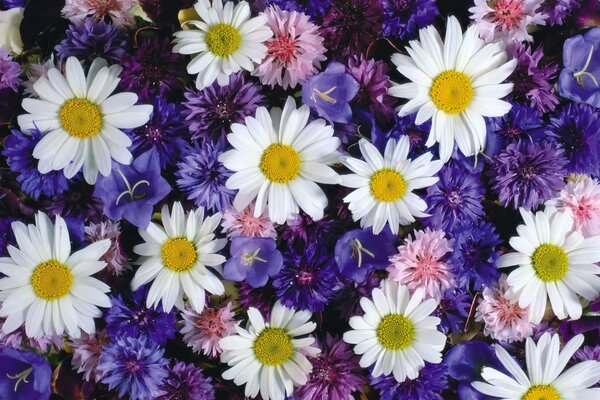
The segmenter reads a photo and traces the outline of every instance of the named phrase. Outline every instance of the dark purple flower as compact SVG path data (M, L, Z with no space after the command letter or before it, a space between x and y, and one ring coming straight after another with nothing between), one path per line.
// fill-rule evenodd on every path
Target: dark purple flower
M344 123L350 122L352 115L352 110L349 103L356 95L360 87L359 83L349 74L347 73L344 65L337 62L330 62L324 71L309 78L302 88L302 96L303 102L316 112L320 116L326 119L331 123L335 122Z
M127 36L125 31L119 29L114 25L100 20L86 19L80 24L72 24L65 32L67 37L54 47L61 61L65 61L69 56L74 56L84 61L86 65L90 65L95 58L102 58L106 59L108 63L120 63L124 56L127 45Z
M149 341L145 335L136 338L132 337L115 338L111 343L103 346L98 365L96 370L102 375L101 382L109 386L109 390L117 390L119 397L127 396L132 400L143 400L155 398L160 394L159 388L164 380L168 375L167 366L168 362L163 356L164 350L159 345Z
M96 187L88 184L82 179L76 177L71 179L68 190L49 198L43 200L41 208L45 210L49 215L60 215L64 217L70 217L92 222L99 222L102 218L102 203L92 195Z
M147 227L150 221L153 210L153 206L166 196L172 189L166 180L161 176L158 158L153 156L152 150L136 158L130 166L123 166L115 163L109 176L105 177L99 176L94 193L95 197L101 199L104 205L104 215L116 221L123 218L137 227L143 229Z
M209 138L215 141L224 141L232 123L241 123L246 116L253 115L258 107L264 104L265 97L260 92L260 86L251 82L247 82L242 73L237 73L230 76L228 85L222 87L216 82L210 86L200 91L194 89L184 92L187 101L182 104L187 108L182 112L186 116L185 120L193 139Z
M335 260L341 276L351 279L358 283L364 282L371 271L375 269L380 270L384 270L389 264L389 257L397 252L395 244L396 236L389 229L385 229L377 235L373 234L372 229L357 229L349 231L338 240L335 246Z
M595 315L585 315L577 320L563 320L560 325L560 330L563 340L567 341L579 334L583 334L586 339L585 343L589 345L600 345L600 316L598 316L598 312L600 312L600 297L590 303L590 309Z
M473 297L467 290L456 287L457 288L446 290L444 293L437 310L432 314L441 318L440 330L446 333L462 333L467 319L473 298Z
M15 220L11 218L0 218L0 257L5 257L9 255L7 251L7 245L15 245L16 241L15 240L14 233L11 226L12 222Z
M321 17L325 14L330 5L330 0L268 0L267 2L272 5L278 5L282 9L289 11L295 11L303 13L310 16L315 21L319 21Z
M395 36L402 40L409 39L413 39L417 36L419 29L431 24L439 13L435 0L383 0L383 35L388 36Z
M1 8L7 10L12 8L21 7L25 7L27 2L27 0L3 0L2 3L2 7L0 7Z
M323 218L317 221L313 220L310 216L303 212L301 212L292 219L287 221L286 224L280 226L279 237L290 244L301 244L320 243L333 244L338 236L340 225L338 219L329 218L327 215Z
M143 10L152 21L158 26L173 31L181 30L181 26L178 18L178 14L180 10L192 7L197 1L195 0L138 0Z
M270 314L273 303L273 299L277 297L273 285L269 285L259 288L254 288L245 282L240 282L238 289L238 301L241 307L246 310L250 307L254 307L258 309L265 318L268 319Z
M367 110L379 118L386 120L390 119L395 113L393 107L394 99L388 93L388 88L392 86L388 72L388 67L384 62L379 60L367 59L362 55L349 59L347 72L353 76L360 86L358 93L351 102L360 108Z
M581 0L581 4L578 9L572 10L575 21L577 26L581 28L588 28L593 27L600 26L600 3L596 0Z
M382 375L378 377L371 377L371 385L379 392L381 400L443 400L441 393L446 388L447 382L447 368L445 364L436 364L426 363L424 367L419 372L419 377L413 380L407 379L402 382L398 382L393 375Z
M410 144L409 158L415 158L425 152L431 152L436 155L437 144L432 149L425 146L431 127L431 120L429 120L420 125L415 125L416 113L405 116L399 117L396 113L394 117L395 121L393 127L383 135L375 137L372 137L373 144L381 150L379 151L383 151L388 140L392 138L397 140L404 135L408 136Z
M502 117L494 118L488 118L488 138L485 150L485 154L490 157L495 155L510 143L519 140L525 140L536 141L542 139L545 135L544 131L545 123L536 109L520 103L513 103L512 107L509 112Z
M20 64L13 60L11 55L4 47L0 47L0 89L10 88L17 93L20 82L19 76L21 72Z
M586 345L581 348L574 353L573 359L578 362L586 361L590 360L595 361L600 361L600 345L590 346Z
M547 15L548 15L547 23L552 26L561 25L564 23L566 18L571 15L572 11L576 10L580 6L581 0L544 0L541 5L540 11Z
M352 316L361 314L363 312L360 306L360 299L363 297L370 297L373 289L380 286L380 279L375 273L371 273L364 282L359 284L349 279L343 279L341 286L330 302L340 316L343 321L348 321Z
M160 387L162 393L154 400L190 400L194 399L203 400L214 400L215 396L214 389L210 382L210 378L204 376L202 369L198 368L191 364L187 364L183 362L176 362L168 371L168 375Z
M209 140L204 140L201 145L194 143L194 147L189 149L183 154L182 159L177 165L177 171L174 173L177 178L177 185L180 190L187 195L188 199L193 201L197 206L201 206L213 211L222 211L228 208L232 203L236 191L226 187L226 181L232 175L232 171L228 170L218 159L223 150L223 146L218 143L216 144Z
M46 360L41 356L31 351L22 351L10 348L5 348L0 351L0 398L8 400L12 399L19 400L49 400L51 393L51 379L52 371L50 366Z
M230 250L231 256L224 266L223 275L225 279L238 282L245 281L253 287L261 287L265 285L269 278L277 274L281 269L283 262L282 254L276 248L276 241L272 238L258 238L234 237L231 241L231 245Z
M567 174L565 168L567 161L564 155L564 150L549 142L539 144L534 142L524 141L507 145L505 150L494 158L494 166L490 173L494 191L498 194L500 202L505 206L509 206L515 209L521 207L530 210L538 206L547 200L556 196L557 192L564 186L564 178Z

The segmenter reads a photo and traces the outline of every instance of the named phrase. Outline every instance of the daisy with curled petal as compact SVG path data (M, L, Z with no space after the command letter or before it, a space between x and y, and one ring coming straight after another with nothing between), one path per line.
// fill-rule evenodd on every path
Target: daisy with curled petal
M583 237L580 231L572 231L573 217L570 211L558 212L554 207L549 207L534 214L521 208L520 211L525 224L517 227L518 236L512 237L509 243L516 252L504 254L497 261L498 268L519 266L508 275L507 282L514 298L518 298L520 308L529 307L529 321L535 324L540 323L544 315L548 297L555 315L560 319L579 319L582 314L582 306L578 295L590 300L597 298L600 294L600 268L596 263L600 262L600 236Z
M269 217L273 222L281 224L298 213L300 208L314 220L320 220L327 204L327 198L321 188L315 183L338 184L341 178L329 165L337 162L340 140L333 136L333 128L320 118L308 123L310 112L308 106L304 105L297 109L293 97L288 97L283 110L275 107L268 112L263 106L257 109L255 117L245 117L245 125L233 123L227 139L234 148L222 154L219 159L227 168L236 172L226 181L227 188L239 190L232 205L240 212L255 199L254 216L258 218L267 207Z
M464 35L457 19L451 15L448 20L444 42L433 25L419 30L420 41L412 41L406 49L409 55L393 54L392 61L400 72L412 82L393 86L388 91L394 96L411 100L399 108L399 116L416 113L416 125L432 119L432 123L427 143L428 147L439 141L440 158L445 161L450 159L455 141L463 155L470 156L484 149L486 141L486 125L483 117L501 117L510 110L511 106L507 101L498 100L511 92L513 85L509 83L502 83L512 72L517 64L516 60L507 61L504 43L485 44L478 36L478 29L474 26L469 27Z
M106 263L99 260L110 246L110 240L98 241L72 254L69 235L65 221L57 215L54 225L46 214L39 212L35 218L35 224L26 225L21 222L13 222L12 227L18 248L9 244L7 251L11 257L0 258L0 272L6 275L0 282L0 299L2 303L0 310L0 317L6 318L2 327L4 333L13 332L24 324L27 336L31 338L67 334L73 338L79 338L82 330L90 334L95 332L94 318L103 315L98 307L111 307L111 301L105 293L110 291L109 286L90 276L105 268Z
M373 301L365 297L361 299L360 304L365 313L363 316L353 316L349 322L353 330L344 333L343 341L355 345L354 352L362 355L359 366L366 368L374 364L372 376L388 375L392 374L399 383L408 378L412 380L417 378L426 361L430 363L439 364L442 360L441 352L445 347L446 336L436 329L440 322L439 318L429 315L437 308L438 302L432 299L423 300L423 291L419 288L411 296L407 287L390 280L383 280L380 288L375 288L372 293Z
M40 99L28 98L23 99L22 106L29 114L18 115L18 123L24 132L36 129L46 133L34 148L33 156L39 160L38 167L40 173L44 174L54 170L63 170L65 177L72 178L83 167L84 178L90 185L95 183L99 172L104 176L108 176L111 170L111 159L123 164L131 164L132 156L127 148L133 143L121 129L131 129L146 124L153 109L151 105L135 105L138 99L136 93L126 92L111 95L118 85L121 67L117 65L108 66L104 59L98 58L93 61L86 78L83 68L76 57L69 57L66 62L64 75L56 68L52 68L34 83L33 88Z
M478 391L493 398L524 400L566 400L570 399L593 400L600 398L600 388L589 388L600 380L600 362L591 360L576 364L563 372L573 355L584 341L583 335L574 336L560 352L560 339L558 334L544 333L536 344L532 338L527 338L526 347L526 355L527 375L506 350L499 345L495 345L496 356L510 375L490 367L484 367L481 375L486 382L473 382L472 386Z
M175 36L173 52L188 55L195 55L188 65L187 70L189 74L198 74L196 81L196 87L200 90L210 85L216 80L222 87L228 84L230 75L241 70L253 71L256 64L260 63L266 54L267 50L264 42L274 34L267 26L267 16L261 15L250 19L250 9L247 1L240 1L234 8L234 2L227 0L223 6L222 0L199 0L193 7L201 20L187 20L182 26L192 28L176 32Z
M313 357L319 354L320 350L312 345L315 341L314 337L304 336L315 330L316 326L315 322L308 322L312 315L309 311L299 311L283 306L278 300L273 307L269 321L265 322L264 318L256 308L250 307L248 311L249 324L247 329L236 327L238 334L229 336L220 340L219 344L223 350L220 361L232 367L223 372L223 378L234 381L236 385L245 385L245 395L249 397L256 397L259 392L264 400L282 400L287 396L291 396L295 387L304 385L312 369L312 364L308 361L307 356Z
M407 158L409 150L409 136L402 136L397 143L393 138L387 141L383 157L374 145L363 139L358 142L364 161L350 157L341 157L340 161L355 174L343 175L341 185L356 189L344 198L344 202L349 203L349 208L355 221L360 219L361 227L373 227L373 232L378 235L387 223L393 233L397 233L400 225L407 225L415 221L415 217L426 217L427 204L412 191L428 187L438 182L438 178L434 176L444 164L439 160L432 161L432 154L428 152L413 160Z
M140 266L130 284L133 290L152 281L146 300L147 307L157 307L160 301L164 311L168 313L175 305L180 311L184 309L183 295L185 294L193 309L200 314L205 304L205 292L220 295L224 293L224 285L210 269L222 273L221 264L225 262L225 257L217 253L227 245L227 239L215 239L214 230L218 227L221 220L220 213L205 218L203 208L198 208L186 213L180 202L174 202L171 214L167 205L163 206L161 214L162 227L151 222L146 230L138 230L145 243L134 246L134 252L140 256Z

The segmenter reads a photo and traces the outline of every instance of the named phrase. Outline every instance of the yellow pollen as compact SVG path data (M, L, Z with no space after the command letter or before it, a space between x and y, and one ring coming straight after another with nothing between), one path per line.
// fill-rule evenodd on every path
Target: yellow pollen
M291 339L287 332L281 328L265 328L254 341L253 347L254 353L257 359L261 364L271 366L277 366L283 364L292 357L293 351L293 347Z
M414 326L411 320L403 315L397 314L387 314L380 322L377 328L377 339L384 349L391 350L403 350L409 347L413 342L415 338L415 333Z
M557 390L553 386L549 385L535 385L529 388L529 389L522 398L522 400L562 400Z
M62 298L69 293L73 283L73 276L69 268L65 265L55 260L51 260L39 264L33 271L31 278L31 284L36 296L44 300L49 301Z
M265 149L262 155L259 166L261 171L269 181L279 183L287 183L297 177L300 172L301 162L299 153L292 147L288 145L278 144L272 144Z
M568 258L566 252L559 246L552 244L543 244L537 248L531 258L534 270L540 279L546 282L550 282L559 280L564 277L568 270Z
M193 268L197 260L197 253L195 245L186 238L180 237L168 239L162 246L161 251L161 255L163 263L166 267L176 272L186 272Z
M447 70L435 77L429 92L430 97L437 108L448 114L456 114L464 111L469 105L473 96L473 88L471 80L466 74L452 70Z
M210 27L206 35L206 41L208 49L214 54L221 57L229 56L237 50L241 44L242 38L238 30L234 27L225 23L220 23L211 27Z
M103 123L103 116L100 107L86 99L80 98L73 98L66 101L59 111L60 122L64 130L72 136L81 139L88 139L93 137L101 131Z
M378 201L385 202L393 202L401 198L405 195L407 187L407 183L401 174L394 170L385 168L376 172L371 176L369 185L371 193Z

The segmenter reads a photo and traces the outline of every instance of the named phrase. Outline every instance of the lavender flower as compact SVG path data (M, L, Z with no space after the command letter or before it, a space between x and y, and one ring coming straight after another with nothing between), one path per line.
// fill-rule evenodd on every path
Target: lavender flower
M548 16L547 23L552 26L561 25L565 22L565 19L571 15L572 11L578 9L582 0L546 0L542 2L540 11Z
M409 39L414 39L417 35L419 29L431 24L439 13L435 0L383 0L383 35L388 36L395 36L402 40Z
M160 387L161 393L155 400L179 400L190 399L215 400L215 395L214 390L210 382L210 378L205 377L202 370L191 364L187 364L183 362L176 362L173 366L168 369L168 375L165 379Z
M441 392L446 388L447 382L447 368L445 364L435 364L427 363L419 372L418 378L411 380L407 378L404 382L399 382L391 375L381 375L375 378L371 376L371 385L379 391L381 399L390 400L442 400Z
M119 276L125 271L129 271L131 268L127 262L127 258L122 251L120 223L107 220L96 224L92 222L84 228L85 232L85 239L89 244L106 239L111 239L111 244L109 248L100 259L106 262L108 271L115 276Z
M445 291L440 301L438 308L433 315L440 317L441 321L440 326L440 330L445 333L462 333L467 319L473 298L467 290L456 287Z
M336 293L330 302L330 303L339 314L340 318L345 322L349 320L352 316L360 314L362 310L360 306L360 299L363 297L370 297L373 289L380 286L380 279L375 273L371 273L364 282L360 284L348 279L342 279L341 287Z
M124 31L119 29L114 25L100 20L86 19L80 24L72 24L66 32L67 37L56 46L57 53L61 61L65 61L69 56L74 56L83 61L89 66L95 58L104 58L110 63L120 63L124 56L127 45L127 37Z
M10 53L4 48L0 46L0 90L8 88L12 89L12 91L17 92L20 81L19 76L21 72L20 64L14 61Z
M491 156L495 155L509 144L518 140L524 140L535 141L543 139L545 135L544 130L545 124L539 113L535 108L519 103L513 103L512 107L509 112L502 117L488 119L488 142L485 149L486 155Z
M241 307L246 311L250 306L258 309L264 317L268 319L272 308L272 301L276 296L275 288L271 284L260 288L254 288L245 282L241 282L238 288L238 301Z
M352 102L357 106L370 112L380 119L384 120L388 120L395 114L393 107L394 99L388 94L388 90L391 84L387 65L382 61L364 58L363 54L359 57L355 57L349 60L347 70L350 75L353 76L360 86L358 93L354 98Z
M42 356L30 351L22 351L9 348L0 349L0 396L5 399L49 400L51 393L51 379L52 371L49 364Z
M578 362L590 360L596 361L600 361L600 345L592 346L588 346L586 345L576 351L573 357L575 361L580 361Z
M318 21L326 12L330 5L330 0L269 0L268 3L274 5L278 5L282 9L289 11L295 11L303 13L310 16L314 20Z
M110 342L110 340L104 330L91 334L84 333L78 339L70 338L69 346L73 349L73 356L71 362L74 370L76 369L78 373L82 373L85 381L98 381L100 378L100 374L97 369L97 367L102 347Z
M392 138L397 140L402 136L408 136L410 144L409 158L415 158L424 153L427 152L437 153L437 144L430 148L425 146L431 127L431 120L429 120L420 125L415 125L416 117L416 112L402 117L400 117L396 114L394 118L394 124L391 129L387 131L384 135L372 137L373 144L381 150L379 151L383 151L388 140Z
M274 276L280 271L283 263L283 258L280 252L276 248L276 243L274 239L270 238L256 238L234 237L231 241L231 246L230 248L231 256L224 266L223 277L228 280L235 281L245 281L253 287L261 287L265 285L270 277Z

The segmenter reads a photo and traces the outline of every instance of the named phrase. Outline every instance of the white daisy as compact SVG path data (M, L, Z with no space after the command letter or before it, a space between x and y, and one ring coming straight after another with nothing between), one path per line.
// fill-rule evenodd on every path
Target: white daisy
M235 172L226 182L227 188L239 190L233 204L238 211L242 210L255 199L254 216L259 217L267 206L269 218L274 222L281 224L298 213L299 208L316 220L323 218L323 211L327 204L327 198L321 188L315 183L336 184L342 180L328 164L336 163L339 157L337 150L340 145L340 140L333 136L333 128L325 124L324 119L317 119L307 124L310 112L306 104L296 109L294 98L288 97L283 110L276 108L271 109L270 114L263 106L257 109L255 117L245 117L245 125L234 123L231 127L232 132L227 137L228 141L235 148L222 154L219 159L225 167Z
M147 307L157 307L160 301L165 312L169 312L174 306L181 310L184 309L183 295L185 295L196 312L201 313L205 304L205 292L220 295L224 293L224 285L210 269L222 273L221 264L225 262L225 257L217 253L227 245L227 239L215 239L214 230L218 227L221 220L221 213L204 218L204 208L199 208L186 213L179 202L174 202L171 214L167 205L163 206L161 213L162 227L151 222L146 230L138 230L145 243L134 246L134 252L140 256L140 266L131 282L132 289L136 290L141 286L153 281L148 293L146 301Z
M485 148L486 134L486 126L483 117L497 117L506 114L511 108L510 103L499 99L509 94L513 87L512 83L502 83L512 72L518 63L515 59L506 63L507 57L503 43L486 44L479 38L477 27L472 24L463 35L458 19L452 16L448 20L444 43L435 28L431 25L419 31L420 41L410 41L410 46L406 48L409 55L395 54L391 57L398 70L412 82L393 86L388 90L391 95L411 100L399 108L399 116L416 113L416 125L432 119L432 123L427 146L439 142L440 159L446 161L450 158L455 140L463 155L472 156Z
M577 335L568 342L561 352L559 334L544 333L538 341L537 346L531 337L526 340L526 355L527 375L506 350L499 345L495 345L495 351L498 358L510 375L489 367L484 367L481 375L486 382L473 382L472 386L479 392L492 397L513 400L595 400L600 398L600 388L589 388L600 380L600 362L592 360L579 363L562 372L573 355L582 344L584 340L583 335Z
M82 330L90 334L95 332L94 318L103 315L98 307L110 307L111 303L106 293L110 291L109 286L90 276L102 270L107 264L99 258L110 248L110 240L100 240L72 254L69 235L65 221L57 215L54 226L46 214L39 212L35 218L35 224L26 225L21 222L13 222L12 227L18 248L10 245L7 249L10 257L0 258L0 272L6 275L0 282L0 299L2 303L0 310L0 317L6 317L2 329L4 333L10 333L25 324L26 335L31 338L38 338L42 336L62 335L66 332L70 337L79 338Z
M529 307L529 318L532 323L538 324L544 316L548 297L555 315L560 319L564 319L568 316L572 319L579 319L582 314L582 306L578 294L590 300L600 296L600 267L594 264L600 262L600 236L584 238L579 231L572 231L573 219L570 211L558 212L554 207L548 207L534 214L521 208L521 214L525 224L517 227L518 236L510 238L510 246L518 252L503 254L497 261L498 268L520 266L509 274L507 281L513 297L518 298L520 307Z
M265 322L264 318L256 308L250 307L248 311L249 322L247 330L236 325L237 335L228 336L220 340L219 344L223 350L220 361L232 367L223 372L223 378L234 381L235 385L245 385L245 395L252 398L258 396L259 390L263 400L282 400L287 396L291 396L295 386L300 386L305 384L312 369L311 363L307 360L306 355L313 357L321 353L318 348L311 346L314 342L315 338L305 336L315 330L316 326L315 322L308 322L312 315L309 311L297 311L284 307L278 300L273 307L269 322Z
M420 369L424 367L424 361L437 364L441 362L441 352L445 346L446 336L435 328L441 323L439 318L430 316L439 303L433 299L423 301L423 290L419 289L410 295L407 287L388 279L382 282L382 287L374 289L372 293L373 300L362 298L360 304L366 315L352 317L349 322L353 330L344 333L343 341L355 345L354 352L361 355L360 367L366 368L375 364L371 374L375 377L392 373L398 382L402 382L407 378L412 380L418 377Z
M132 160L132 155L127 149L132 143L128 136L119 129L135 128L146 123L152 111L152 105L135 105L138 99L136 93L126 92L111 95L120 81L118 77L122 69L119 65L108 66L104 59L94 59L86 77L80 62L74 57L69 57L65 65L65 77L54 67L47 72L47 77L41 76L32 87L40 99L24 98L22 104L23 108L31 114L18 115L18 123L23 131L38 129L43 132L47 132L34 148L33 156L39 160L38 169L43 174L55 170L62 170L67 178L72 178L83 166L83 173L86 181L91 184L95 184L98 172L107 177L111 170L112 159L122 164L129 164Z
M173 51L177 53L188 55L195 55L188 65L187 70L189 74L198 74L196 81L196 87L200 90L211 85L216 79L221 86L228 85L230 75L241 70L254 71L254 63L259 64L266 55L267 48L263 43L274 34L267 26L267 17L263 14L250 19L250 9L247 1L240 1L234 8L234 2L228 0L224 6L221 0L200 0L193 7L201 20L190 20L183 22L182 27L192 28L176 32Z
M402 136L398 142L393 139L388 140L383 157L376 147L363 138L358 142L364 161L350 157L341 157L340 161L356 174L343 175L341 185L356 189L344 198L344 202L349 203L349 207L355 221L360 219L361 227L372 227L375 234L379 233L387 223L393 233L397 233L400 225L407 225L415 221L415 217L426 217L425 211L428 205L412 191L428 187L438 182L438 177L434 176L444 164L439 160L432 161L432 153L426 153L413 160L407 158L409 150L409 140L407 136Z

